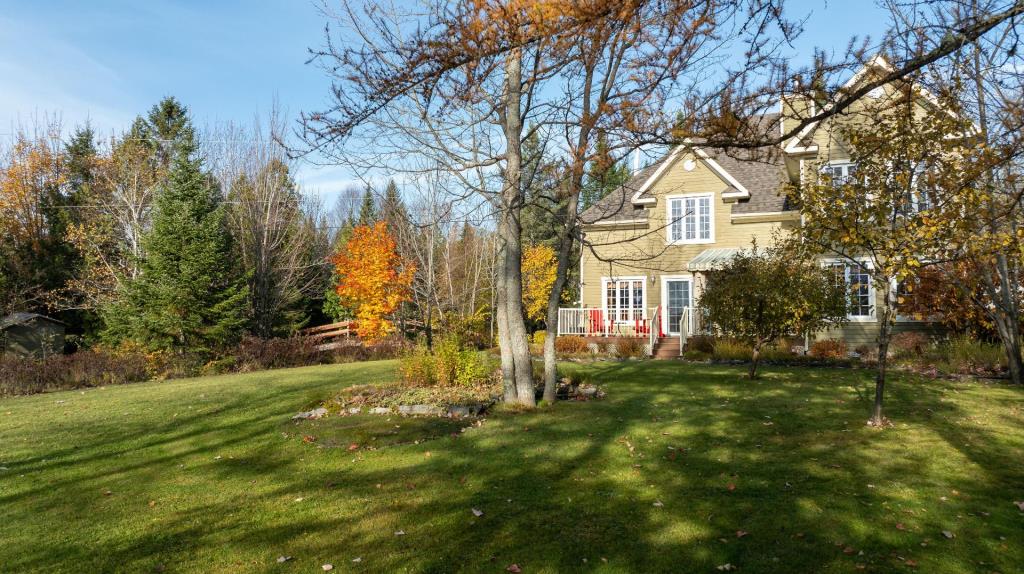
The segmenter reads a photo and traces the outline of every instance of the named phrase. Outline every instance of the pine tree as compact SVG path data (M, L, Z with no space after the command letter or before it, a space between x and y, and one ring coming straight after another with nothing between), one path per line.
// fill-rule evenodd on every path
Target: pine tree
M606 137L602 134L597 139L594 159L590 162L581 196L581 205L585 209L593 205L613 191L626 183L629 179L631 174L628 168L620 162L615 161Z
M381 219L387 222L389 230L395 238L397 238L401 245L401 239L405 234L405 227L408 223L408 214L397 185L393 180L389 180L381 205L380 213Z
M153 106L144 120L138 119L132 129L133 136L144 138L152 148L157 167L163 170L169 169L177 154L184 149L194 145L194 130L188 115L188 108L182 104L174 97L166 97L157 104Z
M151 349L160 349L203 354L231 343L242 331L246 322L246 286L232 255L232 240L226 224L226 213L219 191L209 176L203 172L189 126L185 126L185 136L176 145L168 179L157 196L152 227L144 237L145 255L140 278L128 283L122 301L107 309L106 316L109 337L132 339Z
M553 245L560 225L564 222L566 203L560 192L558 177L557 166L544 157L544 147L536 130L523 143L523 184L526 204L521 215L524 242L531 245Z
M358 217L358 225L372 225L379 219L372 187L367 185Z

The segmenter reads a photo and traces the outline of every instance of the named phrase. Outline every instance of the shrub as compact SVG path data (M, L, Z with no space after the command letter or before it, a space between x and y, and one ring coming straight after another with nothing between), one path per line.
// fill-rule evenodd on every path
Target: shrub
M945 346L949 362L949 366L954 372L966 374L990 374L1003 372L1008 367L1006 355L1001 346L982 342L966 336L952 338Z
M141 354L121 354L106 350L84 350L71 355L57 355L42 359L0 356L0 396L31 394L42 392L136 382L150 379L146 358Z
M315 349L315 344L307 338L296 337L286 338L262 339L254 337L246 337L241 341L232 354L238 370L243 372L270 369L304 366L320 363L323 358L323 353Z
M749 361L752 357L752 348L747 344L737 341L729 339L718 339L714 344L712 356L715 360L724 361Z
M580 354L589 352L589 346L583 337L575 336L565 336L563 337L558 337L555 342L555 348L557 353L562 354Z
M877 345L862 344L857 346L854 351L860 358L862 362L873 363L877 362L878 356Z
M686 346L687 350L699 351L706 354L711 354L714 352L715 342L715 338L709 335L696 335L689 337L686 341Z
M895 358L912 357L922 357L929 344L929 338L925 333L910 331L897 333L891 337L890 344Z
M847 356L847 346L844 340L837 339L823 339L812 343L808 354L813 358L830 360L845 359Z
M706 361L710 358L710 354L699 350L690 349L692 350L686 350L683 354L684 359L688 361L695 362L702 362Z
M615 355L620 358L638 358L644 355L644 344L642 340L638 338L621 338L615 344Z
M540 346L543 346L546 336L546 331L540 330L533 333L532 338L533 343Z
M414 353L404 358L400 366L400 371L404 380L413 386L470 386L479 384L487 379L490 371L487 361L477 350L463 346L458 335L449 335L435 345L432 353L421 347Z

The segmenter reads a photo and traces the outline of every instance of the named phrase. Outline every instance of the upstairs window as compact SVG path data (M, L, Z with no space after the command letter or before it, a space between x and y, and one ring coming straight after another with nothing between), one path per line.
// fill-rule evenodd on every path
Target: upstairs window
M843 163L837 162L826 165L822 170L823 175L828 176L833 187L838 187L847 183L855 177L857 169L857 165L849 162Z
M667 199L668 213L668 239L670 243L709 243L714 241L713 222L713 196L708 194L677 197L671 197Z

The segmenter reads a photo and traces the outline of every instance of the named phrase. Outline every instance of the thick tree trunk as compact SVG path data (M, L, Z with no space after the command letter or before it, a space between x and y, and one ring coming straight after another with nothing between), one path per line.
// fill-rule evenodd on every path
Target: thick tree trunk
M498 304L503 311L499 316L499 343L501 349L506 400L530 407L535 406L536 402L530 353L523 309L521 264L522 248L520 215L523 199L521 180L522 159L521 146L522 133L521 86L521 50L516 49L509 52L505 65L506 72L502 119L506 146L506 159L499 217L499 233L504 256L500 262L499 291L505 299ZM511 396L510 385L514 386L516 396Z
M559 234L559 243L556 276L549 298L546 319L544 347L544 393L543 397L545 401L552 402L556 401L557 381L557 359L555 351L555 340L557 333L558 311L562 292L566 282L574 244L575 222L575 215L579 194L575 193L569 200L565 216L567 220L562 230Z

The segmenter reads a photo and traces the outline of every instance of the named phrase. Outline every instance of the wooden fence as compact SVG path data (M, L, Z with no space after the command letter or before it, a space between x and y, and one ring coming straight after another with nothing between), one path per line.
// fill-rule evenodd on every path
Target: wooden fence
M325 351L335 349L351 342L348 340L357 336L353 327L354 321L343 321L339 322L300 330L301 335L308 338L312 342L316 344L315 349L318 351Z

